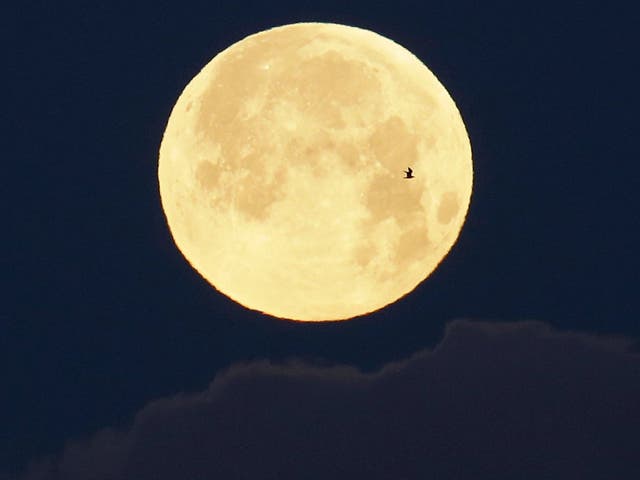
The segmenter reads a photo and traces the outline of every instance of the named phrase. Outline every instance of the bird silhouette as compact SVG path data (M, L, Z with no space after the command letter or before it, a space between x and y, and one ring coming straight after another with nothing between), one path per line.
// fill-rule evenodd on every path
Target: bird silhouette
M413 175L413 171L409 166L408 168L405 172L404 170L405 176L406 177L402 177L408 179L412 178L416 178Z

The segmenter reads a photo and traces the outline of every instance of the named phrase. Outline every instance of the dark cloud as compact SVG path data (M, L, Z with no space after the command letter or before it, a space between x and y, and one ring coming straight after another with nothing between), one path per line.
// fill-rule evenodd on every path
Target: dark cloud
M143 408L127 431L103 430L91 438L68 445L61 455L34 462L24 480L68 480L329 479L356 478L379 479L585 479L640 478L639 434L640 430L640 356L631 353L623 339L603 339L577 333L561 333L535 321L512 324L452 321L442 342L433 350L424 351L403 362L389 365L378 373L367 375L348 367L326 368L302 364L274 365L265 362L235 366L217 377L205 392L159 400Z

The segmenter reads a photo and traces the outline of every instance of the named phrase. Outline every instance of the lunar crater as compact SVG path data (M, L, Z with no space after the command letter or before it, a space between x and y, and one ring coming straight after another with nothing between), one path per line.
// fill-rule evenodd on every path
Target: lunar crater
M438 209L438 221L443 224L447 224L455 218L459 211L460 205L459 207L458 198L455 192L447 192L442 195Z

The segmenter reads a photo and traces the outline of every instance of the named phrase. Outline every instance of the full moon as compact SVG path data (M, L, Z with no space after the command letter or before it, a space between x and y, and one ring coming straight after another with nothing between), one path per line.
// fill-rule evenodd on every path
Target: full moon
M158 174L162 205L176 245L193 267L216 289L246 307L277 317L302 321L344 320L377 310L405 296L430 275L453 246L462 227L470 201L473 172L469 139L456 105L441 83L417 57L396 43L371 31L337 24L301 23L273 28L244 38L215 56L188 84L173 107L160 147Z

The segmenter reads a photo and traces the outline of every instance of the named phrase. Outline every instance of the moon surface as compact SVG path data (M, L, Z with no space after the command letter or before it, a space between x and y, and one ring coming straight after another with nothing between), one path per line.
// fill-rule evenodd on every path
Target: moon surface
M406 295L431 274L454 244L463 225L471 196L473 172L469 139L460 115L450 95L425 65L405 48L371 31L337 24L301 23L273 28L244 38L214 57L188 84L173 107L160 148L158 174L162 205L176 245L193 267L216 289L242 305L276 317L304 321L342 320L375 311ZM406 168L411 166L415 178L403 179Z

